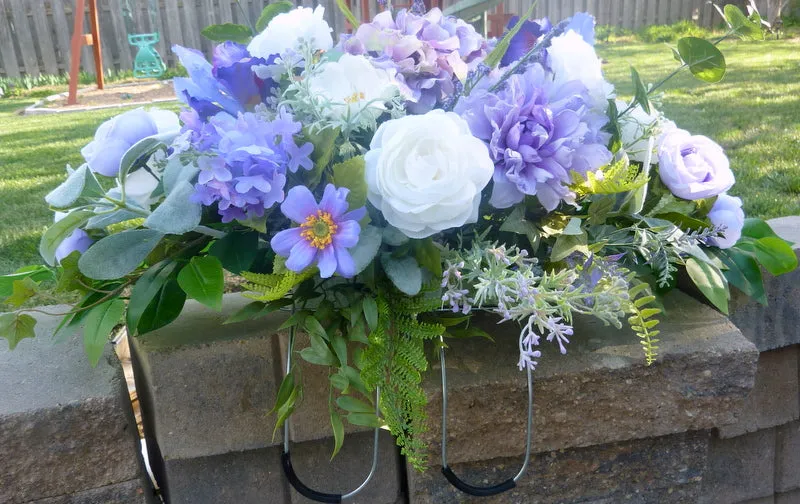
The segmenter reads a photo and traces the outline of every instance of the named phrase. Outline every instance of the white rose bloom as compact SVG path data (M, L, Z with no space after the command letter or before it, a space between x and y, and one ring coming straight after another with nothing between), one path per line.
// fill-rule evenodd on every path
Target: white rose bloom
M625 150L631 160L639 162L644 162L649 157L652 161L657 162L652 155L648 156L649 136L656 134L656 129L658 125L660 115L656 109L651 105L651 111L648 115L639 104L633 108L620 118L618 122L619 124L621 140ZM620 112L628 108L628 104L620 100L616 100L617 108Z
M587 88L596 108L604 110L607 108L607 100L614 97L614 87L604 79L601 61L596 54L594 47L585 41L579 33L572 30L554 38L548 50L549 61L554 74L554 80L556 84L562 84L569 81L580 80Z
M312 95L322 97L328 100L333 104L329 111L332 118L344 118L348 115L352 117L364 110L372 119L376 118L386 109L385 102L391 99L398 91L396 83L391 72L387 70L376 68L364 56L343 54L338 61L325 63L320 72L314 74L309 80L309 84Z
M275 54L284 56L291 53L296 53L300 51L303 41L307 42L314 51L330 49L333 45L332 29L323 18L324 14L324 7L318 5L316 8L300 7L278 15L271 20L266 28L252 39L247 48L252 56L266 58Z
M424 238L440 231L477 221L481 192L492 178L494 167L486 145L472 135L466 121L454 113L436 109L423 115L413 115L385 122L378 129L365 156L369 201L380 210L389 223L411 238Z
M128 174L124 183L126 198L134 202L141 207L148 210L154 201L151 195L157 187L161 177L161 174L157 172L151 172L143 167Z

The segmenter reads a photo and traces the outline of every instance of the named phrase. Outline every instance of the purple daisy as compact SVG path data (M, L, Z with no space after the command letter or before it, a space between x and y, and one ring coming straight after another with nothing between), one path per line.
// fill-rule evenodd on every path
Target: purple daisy
M358 221L366 214L365 206L348 212L349 206L346 200L349 190L328 184L318 205L310 190L304 186L296 186L290 190L281 206L282 213L300 226L277 233L271 240L271 245L276 254L287 258L286 267L291 270L297 272L304 270L316 260L322 278L329 278L335 273L347 278L355 276L355 263L348 249L355 246L359 240L360 228Z

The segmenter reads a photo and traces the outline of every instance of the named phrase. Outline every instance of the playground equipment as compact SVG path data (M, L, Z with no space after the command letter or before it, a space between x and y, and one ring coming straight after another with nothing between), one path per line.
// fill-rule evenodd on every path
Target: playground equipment
M161 76L166 71L166 66L163 60L155 48L160 39L160 35L156 30L149 33L136 33L135 25L130 4L130 0L125 0L122 8L123 16L128 34L128 40L130 44L138 48L134 63L134 77L139 78L153 78ZM150 19L150 27L155 30L158 7L157 0L148 0L148 12Z
M104 89L104 76L102 62L102 54L97 5L97 0L88 0L90 28L91 34L84 34L84 14L87 0L77 0L74 12L74 25L71 43L70 74L68 104L73 105L77 103L77 89L79 77L81 55L80 54L83 45L92 46L96 73L96 80L98 89Z

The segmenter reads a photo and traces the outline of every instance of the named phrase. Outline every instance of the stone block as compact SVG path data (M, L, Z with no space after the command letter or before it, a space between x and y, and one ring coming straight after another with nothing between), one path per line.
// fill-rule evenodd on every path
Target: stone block
M132 357L149 446L155 443L164 459L187 459L270 447L282 440L280 433L272 440L275 417L266 415L275 399L280 372L277 340L274 336L283 319L283 314L277 313L260 319L225 325L224 321L250 301L237 294L226 295L222 312L215 312L193 301L188 302L181 316L168 327L131 339Z
M776 460L775 487L777 492L787 492L791 490L800 489L800 421L795 421L776 428Z
M748 396L743 407L737 413L737 422L720 427L720 436L724 438L738 436L742 434L780 425L797 419L800 415L800 391L798 383L798 345L761 353L759 357L754 388Z
M309 487L324 493L347 493L358 487L370 471L372 460L373 432L361 432L347 435L341 450L331 462L330 458L333 447L333 439L310 441L292 445L291 450L293 466L299 479ZM401 459L393 438L387 431L381 431L379 437L379 457L376 471L369 483L359 494L347 501L356 504L395 504L404 494L401 477L403 470ZM291 504L309 504L313 502L290 489Z
M675 292L665 299L667 314L659 326L662 330L658 362L646 367L638 338L627 330L617 330L584 318L576 320L574 336L566 356L559 355L557 349L546 345L535 376L534 451L548 451L714 428L734 421L745 396L753 386L757 351L725 317L684 294ZM450 462L475 461L520 455L525 448L526 374L517 370L517 332L511 324L496 325L493 320L477 320L477 324L492 334L496 343L477 338L449 342L447 353L449 411L448 416L448 446ZM428 408L429 429L425 439L430 443L431 464L439 464L441 403L440 368L435 363L423 382L430 400Z
M415 504L504 503L570 504L575 503L609 504L622 502L649 503L680 503L697 502L700 495L702 476L706 469L709 437L708 432L695 432L580 448L576 448L535 454L527 473L520 479L515 488L493 497L470 497L451 486L435 466L420 474L409 467L408 472L410 502ZM455 464L451 468L462 479L474 485L493 485L514 476L519 468L522 458L514 457Z
M755 499L749 500L739 503L740 504L774 504L775 502L775 495L771 495L766 497Z
M709 468L703 482L703 493L700 504L727 504L772 496L775 491L775 429L768 429L733 438L724 439L712 438L709 451Z
M765 292L769 306L764 306L754 301L736 289L731 289L730 318L748 339L754 342L761 352L800 343L800 305L797 301L800 297L800 270L789 273L775 278L764 271ZM772 219L769 223L780 237L794 243L795 250L800 252L800 216Z
M61 317L37 314L36 338L22 340L14 351L8 351L4 344L0 353L0 439L0 502L12 504L66 496L104 487L118 488L132 482L139 488L145 488L141 478L138 435L120 365L110 345L96 368L92 368L85 356L80 334L60 344L55 344L52 337ZM118 494L120 504L145 502L139 493ZM70 310L69 306L53 306L44 309L52 314ZM87 499L64 502L93 502Z
M800 490L795 490L790 492L775 494L775 504L800 504Z
M73 494L34 501L27 504L148 504L154 504L155 500L152 496L152 490L148 487L143 486L141 479L136 479L107 486L93 489Z

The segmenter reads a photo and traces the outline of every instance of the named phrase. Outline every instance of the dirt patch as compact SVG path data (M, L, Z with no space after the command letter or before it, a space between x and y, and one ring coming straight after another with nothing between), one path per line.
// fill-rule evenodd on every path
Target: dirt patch
M161 101L175 99L174 89L171 82L153 81L111 85L107 85L103 91L93 88L80 90L78 96L78 103L74 105L67 105L67 96L61 96L51 101L47 101L40 107L51 109L65 109L81 107L98 107L130 104L145 102Z

